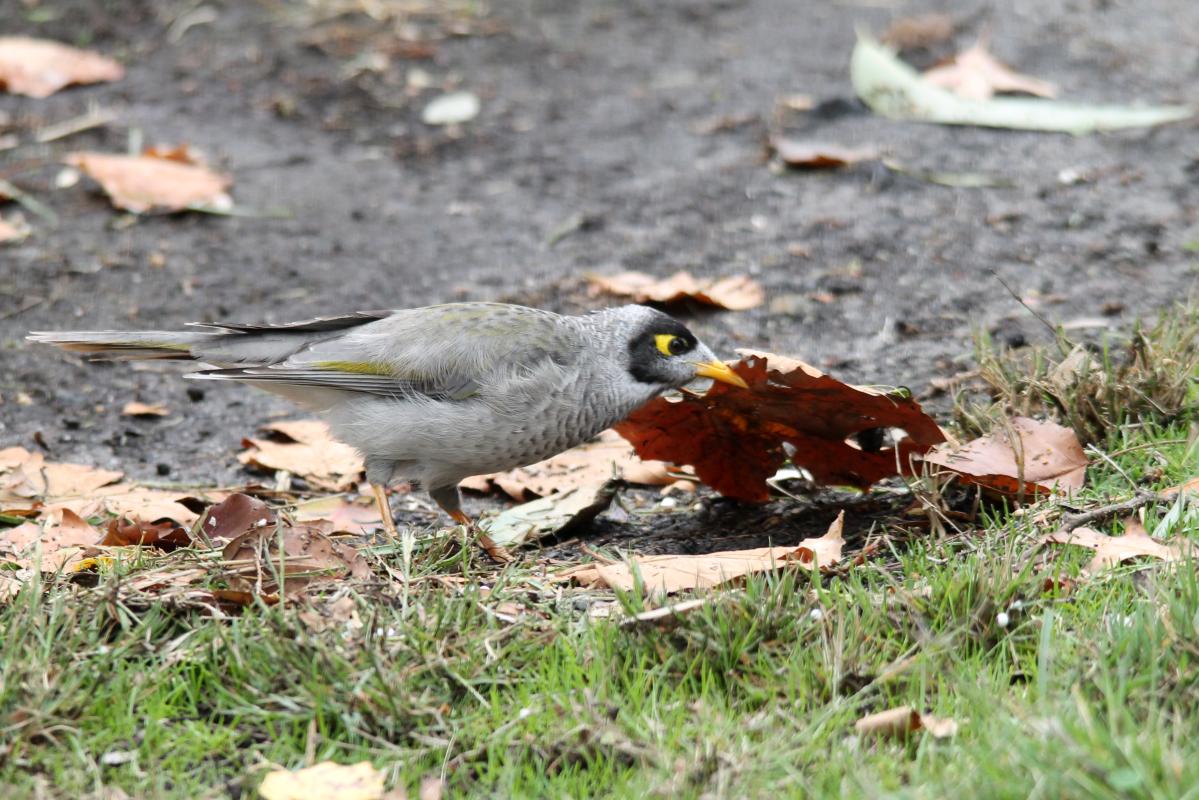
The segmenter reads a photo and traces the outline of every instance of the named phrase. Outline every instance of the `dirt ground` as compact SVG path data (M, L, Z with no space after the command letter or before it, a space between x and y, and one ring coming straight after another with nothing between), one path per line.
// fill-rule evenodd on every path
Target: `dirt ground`
M0 151L0 175L41 199L59 216L56 227L35 218L32 238L0 249L0 443L44 447L53 458L117 467L140 479L229 484L247 480L235 458L241 438L289 408L283 401L239 387L188 385L171 366L90 365L21 342L29 329L172 327L191 320L281 321L364 308L412 306L455 299L501 299L574 312L609 301L587 297L582 275L636 268L662 276L683 267L701 275L753 274L769 291L768 305L752 312L693 314L692 327L720 352L747 345L797 355L851 380L924 388L931 376L953 374L968 364L972 328L990 329L1009 344L1044 334L994 277L996 272L1052 319L1097 331L1127 329L1133 319L1194 292L1199 238L1199 122L1085 138L897 123L874 117L854 99L847 68L856 25L882 31L896 17L947 11L963 24L953 41L921 55L924 65L990 29L994 52L1021 70L1057 82L1072 100L1199 103L1199 5L1191 0L1000 0L993 2L726 0L630 0L619 2L496 1L482 14L443 13L400 21L353 17L311 22L334 3L0 0L0 31L58 38L118 56L129 69L120 83L68 90L44 101L0 95L0 118L27 143L31 129L82 114L92 103L117 112L115 123L62 141ZM113 211L93 185L54 189L60 155L77 148L123 151L138 132L146 142L190 142L235 177L234 198L252 216L149 216L134 221ZM701 515L658 515L655 522L601 524L602 534L648 550L678 549L729 544L713 531L731 531L740 545L772 538L781 545L827 523L831 513L784 504L748 512L717 501ZM809 139L873 145L911 169L983 173L1006 180L1005 187L954 189L870 164L838 171L779 173L763 157L771 126ZM482 97L482 113L458 132L424 126L419 112L439 90L467 88ZM174 413L159 421L121 417L121 405L132 399L166 403ZM778 99L801 92L819 101L812 112L779 112ZM431 41L427 46L397 45L396 26Z

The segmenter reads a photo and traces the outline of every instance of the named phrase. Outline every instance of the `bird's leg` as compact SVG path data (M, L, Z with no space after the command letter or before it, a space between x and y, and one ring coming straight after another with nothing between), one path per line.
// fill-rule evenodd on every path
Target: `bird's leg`
M468 532L475 536L476 541L489 557L498 563L503 564L508 563L514 560L513 556L503 546L496 543L478 527L474 520L460 508L460 497L456 486L434 488L429 490L429 495L454 521L466 528Z
M386 495L385 488L382 484L375 483L371 483L371 487L376 501L381 518L384 530L389 539L394 542L400 540L400 535L395 525L388 499Z

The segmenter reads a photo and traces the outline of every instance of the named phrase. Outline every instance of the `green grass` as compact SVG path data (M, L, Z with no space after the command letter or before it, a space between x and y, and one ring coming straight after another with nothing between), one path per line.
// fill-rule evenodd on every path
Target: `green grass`
M443 560L444 543L425 543L416 560L420 570L471 577L460 591L428 579L414 585L406 602L392 585L356 595L362 627L314 633L293 607L259 607L225 620L162 605L130 606L121 580L133 565L115 565L92 589L65 583L29 586L0 611L0 797L77 797L111 786L143 798L254 797L266 763L299 768L306 760L371 761L412 794L424 776L445 775L449 796L578 797L952 796L1161 798L1199 795L1199 577L1194 567L1125 566L1103 581L1081 581L1066 595L1044 591L1045 575L1077 573L1087 554L1060 547L1037 555L1029 517L992 512L985 529L937 541L905 537L865 564L826 579L795 572L756 578L668 628L630 629L587 615L586 603L612 596L552 585L517 567L496 576L474 574L470 559ZM1128 479L1165 487L1194 475L1199 447L1185 428L1127 431L1108 449L1127 452L1092 469L1090 497L1128 496ZM961 731L951 739L862 740L852 723L864 713L902 704L959 721ZM1179 517L1171 534L1197 535L1199 512ZM502 618L514 602L530 610L513 624ZM653 601L627 596L624 606L639 609ZM1149 530L1168 509L1150 511Z

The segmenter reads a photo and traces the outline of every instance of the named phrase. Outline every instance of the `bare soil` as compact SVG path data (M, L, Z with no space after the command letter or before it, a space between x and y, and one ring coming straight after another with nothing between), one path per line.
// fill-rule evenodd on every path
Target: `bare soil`
M768 306L745 313L685 312L699 335L723 353L744 345L797 355L852 381L923 387L968 365L972 331L989 330L1012 345L1045 333L997 281L1000 276L1050 318L1100 334L1194 293L1199 235L1199 124L1082 138L898 123L875 117L854 99L847 68L856 25L882 31L897 17L946 10L963 24L955 40L910 57L924 66L990 30L995 53L1024 72L1055 81L1072 100L1199 103L1199 5L1190 0L1002 0L995 2L795 2L791 0L631 0L627 2L498 1L485 13L441 13L400 21L351 16L312 23L313 3L0 0L1 31L57 38L115 55L129 66L120 83L68 90L44 101L0 95L0 115L25 144L32 129L82 114L92 104L117 111L117 122L56 142L0 151L0 174L54 209L56 226L34 217L35 236L0 250L0 443L44 447L53 458L121 468L138 479L237 485L247 479L235 458L241 439L289 406L245 388L189 385L164 365L93 365L21 342L29 329L172 327L194 320L282 321L365 308L412 306L457 299L500 299L573 312L611 301L586 295L583 274L634 268L663 276L680 268L711 276L749 272L768 288ZM146 142L188 142L235 176L234 198L251 216L172 215L125 218L89 183L56 190L60 156L77 148L124 151L137 136ZM750 511L719 500L702 514L659 515L600 525L601 538L644 549L718 549L772 539L781 545L823 527L833 512L785 503ZM780 172L766 162L764 143L772 129L809 139L877 147L912 171L970 172L1002 179L1003 186L955 189L872 163L832 172ZM419 113L431 98L448 88L466 88L482 97L482 113L457 131L424 126ZM159 421L122 418L120 408L132 399L166 403L174 413ZM778 99L800 92L817 99L813 112L779 111ZM397 27L428 43L401 43Z

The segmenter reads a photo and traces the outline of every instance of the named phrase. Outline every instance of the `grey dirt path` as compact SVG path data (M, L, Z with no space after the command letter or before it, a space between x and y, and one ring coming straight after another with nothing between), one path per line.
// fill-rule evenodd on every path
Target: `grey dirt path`
M361 17L312 25L300 13L329 3L221 2L156 2L0 1L0 31L53 37L115 54L129 66L124 82L67 91L43 102L0 95L0 119L27 143L31 128L80 114L92 103L117 111L117 123L61 142L0 152L0 173L54 208L57 226L33 218L35 236L0 251L0 445L44 443L54 458L118 466L136 477L209 482L242 481L235 455L240 439L287 406L246 389L219 387L191 393L170 367L91 366L21 343L28 329L174 326L190 319L284 320L369 307L417 305L454 299L506 299L573 311L598 303L580 288L584 272L634 268L664 275L682 267L703 275L753 273L769 290L769 306L750 313L702 315L692 321L704 338L723 349L749 345L798 355L851 379L919 387L967 355L973 326L994 328L1010 341L1034 334L1037 326L992 278L996 271L1056 320L1104 320L1116 329L1194 291L1199 128L1192 122L1155 130L1083 138L900 124L874 118L853 100L846 69L856 24L882 30L895 17L942 9L967 23L950 47L967 45L986 26L998 55L1082 100L1199 102L1199 5L1191 0L1003 0L995 3L684 0L495 2L468 35L438 40L431 60L407 60L388 48L390 21L367 26ZM189 142L233 174L238 206L287 217L158 216L124 220L87 184L55 190L56 160L70 149L124 150L134 130L148 142ZM970 171L1007 179L1004 187L956 190L868 165L843 171L778 174L762 156L770 125L810 139L873 145L914 170ZM420 90L418 69L438 87L460 86L482 97L482 113L456 136L421 125L420 109L438 90ZM130 420L118 411L130 399L165 402L174 413L161 421ZM797 92L825 101L809 114L775 112L777 99ZM581 216L587 223L550 245L555 234ZM345 53L319 45L349 36Z

